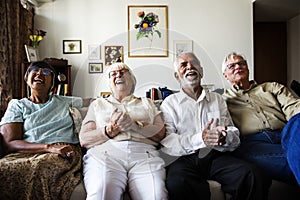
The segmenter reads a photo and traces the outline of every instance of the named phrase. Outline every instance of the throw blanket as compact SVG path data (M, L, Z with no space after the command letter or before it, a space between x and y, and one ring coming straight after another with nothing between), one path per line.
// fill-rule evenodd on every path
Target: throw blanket
M287 157L288 163L291 169L294 174L299 186L300 186L300 113L299 113L295 115L287 122L282 132L282 145Z
M9 199L18 200L36 200L40 199L47 200L69 200L73 190L81 180L81 159L82 155L80 145L73 145L73 150L75 154L71 159L64 158L56 154L51 153L35 154L13 153L7 155L0 159L0 199L11 200Z

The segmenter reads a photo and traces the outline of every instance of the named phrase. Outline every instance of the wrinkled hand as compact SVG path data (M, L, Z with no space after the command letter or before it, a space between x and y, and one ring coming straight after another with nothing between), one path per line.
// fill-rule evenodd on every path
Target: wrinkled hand
M220 146L224 145L226 142L226 138L227 134L226 130L226 126L218 126L219 119L213 119L207 123L203 131L202 135L204 143L209 147Z
M134 122L129 115L125 112L117 111L119 110L115 109L112 114L111 117L110 123L116 127L114 128L118 128L120 132L121 131L126 131L132 128L135 124Z
M60 155L65 158L72 158L75 154L75 152L73 150L71 145L54 144L52 144L48 146L48 152L53 153L59 154Z
M112 113L110 119L110 121L107 127L107 134L112 138L119 134L122 131L126 131L132 128L135 124L131 118L126 112L118 111L118 109L115 109Z

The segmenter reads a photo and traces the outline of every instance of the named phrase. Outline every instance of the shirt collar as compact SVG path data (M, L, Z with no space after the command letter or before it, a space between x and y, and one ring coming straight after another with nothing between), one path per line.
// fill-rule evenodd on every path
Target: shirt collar
M178 92L178 96L177 96L179 100L180 104L181 103L185 100L189 99L193 99L187 95L182 89L181 87L179 94ZM206 90L204 88L201 93L201 94L197 100L197 102L200 102L204 100L205 99L207 99L209 101L210 98Z
M235 92L246 92L252 89L257 86L257 82L253 80L251 80L250 83L250 88L246 90L240 89L241 88L237 85L233 85L232 88Z
M119 102L115 97L112 96L114 95L110 95L107 99L109 101L115 103L129 102L130 101L133 99L135 99L135 96L134 95L130 95L126 97L121 101L123 102Z

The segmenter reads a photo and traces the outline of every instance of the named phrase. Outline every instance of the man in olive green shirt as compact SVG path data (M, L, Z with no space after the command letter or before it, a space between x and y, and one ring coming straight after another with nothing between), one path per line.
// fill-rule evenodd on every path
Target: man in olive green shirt
M234 52L226 56L223 62L222 67L223 76L231 83L232 87L224 92L223 96L226 101L232 118L235 124L239 129L241 134L241 145L235 150L234 154L239 157L255 163L265 171L271 178L288 183L297 184L296 178L300 186L300 131L295 126L300 126L300 110L300 100L293 95L288 88L283 85L276 82L269 82L258 84L253 80L249 82L249 70L245 58L241 55ZM293 149L289 148L290 140L299 145L294 145ZM285 128L287 123L292 117L296 119L288 123L288 129Z

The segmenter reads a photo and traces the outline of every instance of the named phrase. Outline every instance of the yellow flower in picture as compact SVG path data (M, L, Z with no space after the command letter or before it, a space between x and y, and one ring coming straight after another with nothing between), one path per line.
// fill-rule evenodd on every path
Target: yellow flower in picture
M137 15L141 20L139 23L134 25L135 29L139 29L138 33L137 31L136 39L139 40L142 38L146 38L150 40L150 41L152 45L153 35L156 33L160 39L161 37L161 33L156 27L159 22L159 16L152 12L150 12L146 14L145 13L144 11L140 11Z

